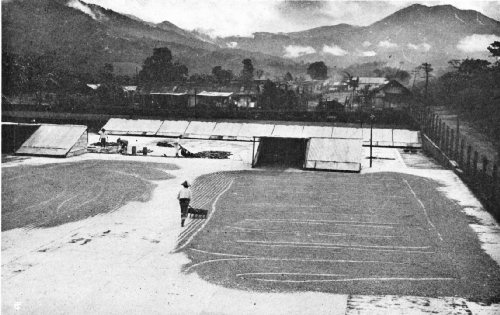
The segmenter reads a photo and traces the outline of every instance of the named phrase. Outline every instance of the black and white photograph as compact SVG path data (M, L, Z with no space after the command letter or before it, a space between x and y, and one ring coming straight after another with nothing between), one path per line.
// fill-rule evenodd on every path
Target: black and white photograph
M437 314L500 315L500 29L500 1L461 0L401 1L293 0L1 0L1 283L1 314L130 314L229 315L420 315Z

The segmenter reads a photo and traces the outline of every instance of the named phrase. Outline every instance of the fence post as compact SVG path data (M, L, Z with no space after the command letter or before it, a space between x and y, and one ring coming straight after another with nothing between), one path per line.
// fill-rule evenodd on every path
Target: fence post
M482 169L483 175L486 175L487 171L488 162L489 162L486 156L483 156L482 159Z
M435 116L433 113L431 116L431 121L430 136L432 140L434 138L435 130Z
M441 140L441 119L438 118L436 132L436 143L439 147Z
M495 203L499 201L498 198L500 196L496 196L497 190L497 179L498 173L497 175L498 169L498 167L496 163L493 166L492 172L492 176L491 195L491 200Z
M464 156L465 140L463 137L460 144L459 159L458 157L459 161L460 167L463 168L464 160Z
M455 149L458 156L458 152L460 143L460 132L459 134L460 127L459 118L457 114L456 134L456 138ZM458 157L455 158L458 159Z
M446 126L444 122L442 122L442 128L441 126L442 131L441 132L442 138L440 147L443 148L445 144L446 136Z
M431 134L432 140L436 140L436 124L437 120L436 119L436 115L432 114L432 119Z
M472 148L469 144L467 147L467 157L466 166L467 174L470 175L472 173L470 167L471 169L471 156Z
M477 172L478 160L478 156L479 156L477 151L474 151L473 160L473 166L472 173L474 177L476 176Z
M432 117L433 115L430 109L429 110L428 108L426 117L427 123L427 134L430 134L432 129L432 121L433 117Z
M436 114L435 117L434 132L435 142L439 137L439 133L438 135L439 129L439 118Z
M455 150L454 146L455 142L454 134L454 130L450 128L450 141L449 145L450 149L449 148L450 153L449 155L452 160L455 160Z
M449 126L446 126L445 135L444 151L449 157L449 140L450 130Z

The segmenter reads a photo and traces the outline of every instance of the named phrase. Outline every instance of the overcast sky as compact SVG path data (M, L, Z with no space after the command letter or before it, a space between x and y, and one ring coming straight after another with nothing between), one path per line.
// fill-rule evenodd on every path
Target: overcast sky
M344 23L355 25L368 25L402 8L415 3L420 3L426 5L451 4L460 9L474 9L496 20L500 20L500 1L479 1L467 0L433 1L343 1L338 0L324 1L288 1L266 0L82 0L85 2L94 3L121 13L132 14L144 20L157 23L167 20L184 29L202 31L213 36L220 36L237 35L248 36L255 32L265 31L272 32L287 32L303 30L320 26Z

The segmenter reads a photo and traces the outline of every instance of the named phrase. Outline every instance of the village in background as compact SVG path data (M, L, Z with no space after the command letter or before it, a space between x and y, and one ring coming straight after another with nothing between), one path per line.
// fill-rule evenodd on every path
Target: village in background
M46 113L67 113L66 118L71 122L71 113L177 119L240 119L310 121L362 124L372 122L385 125L410 126L412 121L407 114L409 108L443 109L467 122L499 147L499 125L500 65L496 59L500 54L500 22L473 10L461 10L449 5L428 6L413 4L365 27L341 24L288 33L257 32L250 36L209 37L197 31L185 30L168 21L156 24L81 1L45 0L39 2L11 1L2 3L2 115L4 120L52 122ZM73 123L95 124L86 120L73 118ZM65 21L65 27L54 21Z

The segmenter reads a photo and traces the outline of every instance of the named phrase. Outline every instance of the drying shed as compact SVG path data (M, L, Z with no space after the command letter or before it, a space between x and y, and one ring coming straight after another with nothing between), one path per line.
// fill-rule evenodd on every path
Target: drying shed
M86 153L88 140L87 127L82 125L62 125L42 124L21 146L16 152L16 154L23 155L49 156L58 157L67 157Z
M323 138L311 138L307 145L304 168L308 169L323 170L348 171L357 172L361 172L362 146L362 140L360 139Z

